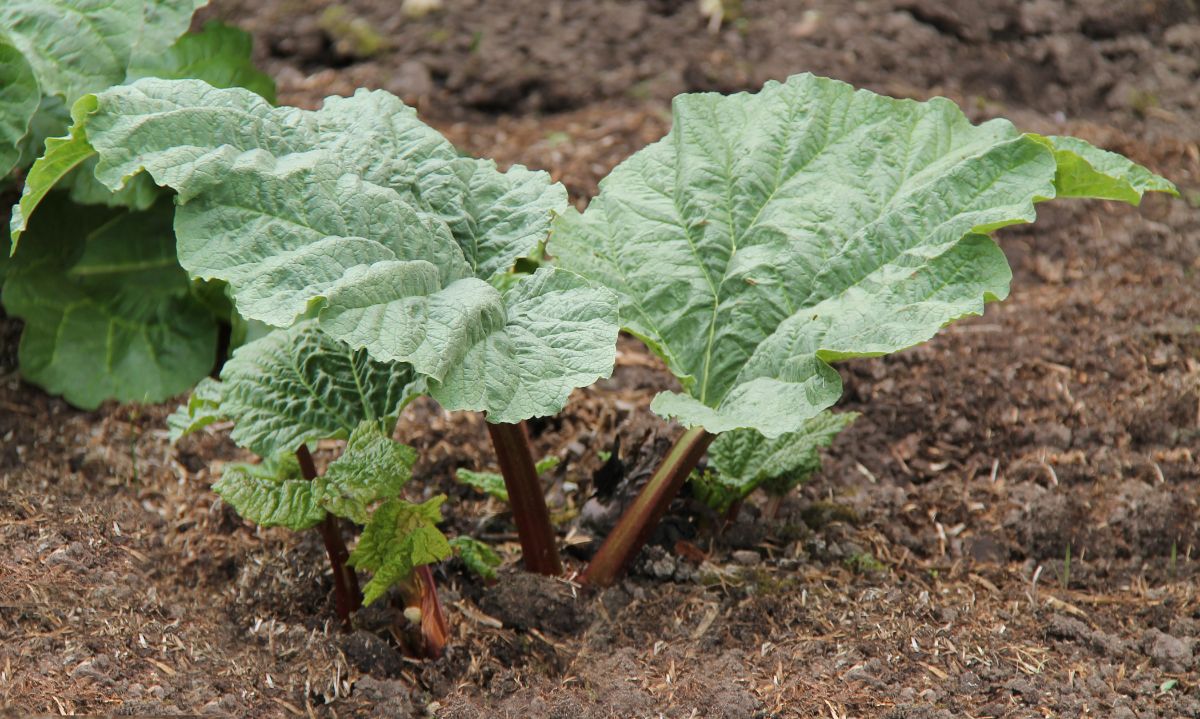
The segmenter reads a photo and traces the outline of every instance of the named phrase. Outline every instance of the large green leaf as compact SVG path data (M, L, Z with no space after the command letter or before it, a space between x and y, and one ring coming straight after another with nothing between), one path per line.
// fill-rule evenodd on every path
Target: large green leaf
M220 383L203 383L171 422L178 437L221 418L233 420L232 440L264 457L295 450L302 444L326 438L348 438L361 423L369 421L390 432L402 408L422 390L422 383L407 366L378 362L323 333L314 321L306 321L286 329L276 330L262 338L238 348L222 370Z
M129 67L153 62L187 29L193 12L208 0L5 0L0 6L0 32L25 58L32 67L41 87L42 94L62 96L68 103L85 94L125 82Z
M211 487L244 518L264 526L282 526L297 531L313 527L325 518L326 510L320 503L320 493L317 485L302 477L295 454L283 453L258 464L237 463L226 465L219 480Z
M1005 297L1011 273L1003 254L986 233L1013 223L1034 221L1034 202L1062 195L1087 194L1072 174L1055 177L1060 163L1085 151L1076 144L1023 135L1002 119L973 127L954 104L942 98L923 103L886 98L831 80L804 75L768 85L758 94L699 94L676 97L672 132L615 168L583 215L570 210L558 221L549 247L559 264L613 289L620 295L622 323L662 356L687 392L659 394L652 406L658 412L713 432L753 427L769 437L795 431L841 395L841 381L828 363L841 358L887 354L929 339L946 323L983 310L984 301ZM1130 185L1137 191L1170 187L1159 179ZM1111 168L1094 162L1091 167L1102 175Z
M126 212L73 206L58 195L30 231L37 239L10 260L3 289L5 311L26 321L19 351L22 375L28 380L64 397L77 407L92 408L109 397L124 401L158 402L188 389L211 370L216 354L216 326L212 315L191 296L187 276L176 264L169 201L146 212Z
M439 507L446 499L445 495L438 495L419 505L398 499L389 500L376 509L349 558L349 565L374 572L373 577L363 589L364 604L370 604L384 594L390 586L408 577L416 567L441 561L451 554L450 544L436 525L443 520Z
M431 393L448 408L487 410L492 421L513 421L559 411L571 390L610 373L615 355L616 301L610 293L566 272L547 269L522 279L503 294L490 283L508 272L516 258L536 253L545 237L553 212L565 207L565 191L544 173L515 168L502 174L489 162L459 158L447 141L417 121L414 112L386 93L361 91L352 98L330 98L319 112L274 107L244 90L217 90L201 82L145 80L79 101L71 144L98 152L97 177L114 190L144 169L159 184L176 188L180 205L175 222L181 264L195 277L227 281L241 315L284 327L305 316L316 316L325 332L383 361L408 363L432 380ZM13 239L19 238L21 220L14 216Z
M0 33L0 179L6 176L21 156L21 145L40 103L40 91L32 68L17 48L3 41L4 36Z

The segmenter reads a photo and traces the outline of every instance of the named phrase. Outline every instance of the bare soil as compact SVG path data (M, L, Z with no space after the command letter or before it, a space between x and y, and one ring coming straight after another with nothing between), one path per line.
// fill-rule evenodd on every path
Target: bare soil
M310 107L362 84L401 93L466 151L550 170L582 205L614 164L666 131L671 95L697 89L737 90L805 70L899 96L949 95L977 119L1003 114L1032 130L1079 135L1141 161L1178 183L1186 199L1149 198L1141 208L1098 202L1044 208L1038 226L1000 233L1015 272L1011 299L905 353L840 366L847 390L840 408L864 414L829 450L824 469L768 519L753 501L725 528L684 496L627 579L602 593L521 573L512 522L504 507L452 482L455 467L488 468L493 461L481 419L417 402L397 431L423 455L413 497L450 493L447 531L484 538L503 552L508 566L497 585L481 585L455 559L435 571L452 627L451 650L437 662L402 658L390 631L397 609L372 608L352 635L337 630L323 549L317 536L252 528L208 490L222 463L245 456L216 430L169 446L163 421L173 404L79 411L20 382L14 367L17 324L4 319L0 334L0 703L7 713L274 716L605 717L1200 717L1200 212L1200 13L1190 0L980 2L748 0L714 32L690 0L635 0L589 3L453 0L418 20L401 14L397 1L353 0L332 11L316 0L220 1L206 12L254 32L263 64L279 79L282 101ZM577 392L562 415L530 423L537 451L563 458L548 492L574 570L600 538L609 512L631 494L679 431L647 412L650 397L673 381L636 341L622 340L614 378ZM619 439L623 482L614 499L584 511L603 461Z

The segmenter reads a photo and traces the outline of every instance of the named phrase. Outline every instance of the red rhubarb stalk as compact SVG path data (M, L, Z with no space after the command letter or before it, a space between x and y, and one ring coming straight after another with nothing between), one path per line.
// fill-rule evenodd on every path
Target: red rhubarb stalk
M349 554L342 537L339 518L327 513L324 519L317 527L321 535L332 567L335 592L335 603L337 614L346 627L350 627L350 614L362 607L362 596L354 569L347 564ZM316 479L317 473L314 461L306 446L302 445L295 451L304 479L311 481Z
M655 528L715 437L701 427L688 429L675 443L654 474L635 500L624 513L589 565L582 579L583 584L598 587L608 586L616 580L652 535Z
M528 571L548 575L557 575L563 573L543 491L536 469L524 424L499 424L487 423L488 428L508 494L523 553L524 564Z

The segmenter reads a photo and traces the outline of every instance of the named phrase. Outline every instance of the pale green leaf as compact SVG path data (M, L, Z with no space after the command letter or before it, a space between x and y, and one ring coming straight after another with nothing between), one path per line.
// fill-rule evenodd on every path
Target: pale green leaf
M497 579L496 567L500 566L502 559L489 545L466 535L461 535L448 540L454 553L461 558L468 569L484 580L491 581Z
M651 405L658 412L716 433L746 427L773 437L796 430L841 396L841 381L828 363L841 358L888 354L929 339L947 322L982 311L984 302L1007 295L1010 272L1005 258L986 232L1035 218L1034 203L1055 196L1056 157L1048 146L999 119L974 127L950 101L939 98L923 103L882 97L836 81L801 74L783 83L768 83L759 94L686 94L675 99L673 128L665 138L630 157L601 183L601 192L582 214L569 210L558 221L548 249L560 265L615 290L621 299L621 322L664 359L686 393L663 393Z
M571 390L610 373L615 354L616 298L569 273L546 269L522 279L502 295L488 280L506 272L516 258L539 251L554 210L565 205L565 192L545 175L518 168L500 174L490 163L461 158L394 97L377 92L330 100L317 112L271 107L260 98L243 90L216 90L200 82L147 80L100 94L95 111L75 124L100 155L96 176L114 190L143 169L159 184L176 188L180 204L175 222L181 264L195 277L227 281L241 315L280 327L312 315L330 335L383 361L408 363L435 382L430 391L448 409L486 409L492 421L513 421L559 411Z
M364 604L368 605L380 597L394 584L408 577L416 567L441 561L453 552L447 540L436 525L443 520L439 507L446 499L445 495L438 495L421 504L415 504L399 499L392 499L379 506L372 515L349 559L350 566L374 572L372 578L363 588Z
M302 444L320 439L347 438L364 421L373 421L389 432L403 407L421 391L421 383L407 366L375 362L363 350L354 350L323 333L314 322L308 321L277 331L237 349L223 366L219 410L210 410L206 404L199 405L192 421L202 418L202 413L214 412L235 422L231 437L237 443L264 457L296 449Z
M1144 193L1152 191L1165 192L1178 196L1178 192L1174 184L1125 158L1121 155L1098 148L1078 138L1053 136L1045 137L1031 135L1035 139L1042 140L1053 149L1057 165L1055 180L1058 197L1075 197L1117 200L1139 205Z
M558 467L561 463L561 459L556 456L547 456L535 463L535 471L539 476Z
M800 430L771 439L752 429L740 429L720 434L708 449L709 466L717 474L709 480L720 484L733 499L742 499L761 486L771 494L782 495L806 479L820 468L820 449L828 446L838 434L858 417L857 413L834 413L825 411L806 421Z
M0 29L0 179L6 176L20 158L22 141L28 133L32 119L37 111L41 97L38 84L32 68L18 49L3 41L3 35Z
M27 174L19 203L13 208L10 223L13 246L11 251L15 252L21 236L26 229L34 210L51 190L69 173L95 154L83 133L82 125L89 113L95 110L96 101L94 96L89 95L81 98L71 108L73 123L68 136L47 138L45 142L45 152L35 163Z
M297 531L314 527L326 517L326 510L320 505L314 483L302 478L299 466L294 454L287 453L265 460L260 464L233 463L225 466L220 479L211 488L236 510L241 517L264 526L282 526Z
M0 31L9 43L18 49L32 67L44 94L62 96L68 103L81 96L124 82L129 66L147 62L157 57L188 29L192 14L208 0L5 0L0 6Z
M167 419L170 440L174 443L184 436L200 430L214 423L227 419L221 409L224 393L224 387L220 382L205 376L193 390L186 402L178 407Z
M361 525L368 522L370 505L376 501L395 497L411 477L411 470L417 458L412 448L392 440L377 421L368 420L359 425L350 436L343 453L329 465L324 475L318 479L321 505L337 516L351 520Z
M29 231L37 237L10 260L3 289L5 311L26 321L18 353L23 377L80 407L93 408L104 400L159 402L186 390L211 371L216 355L216 324L211 314L191 296L188 279L176 263L169 202L145 212L124 212L75 206L54 195L52 205Z

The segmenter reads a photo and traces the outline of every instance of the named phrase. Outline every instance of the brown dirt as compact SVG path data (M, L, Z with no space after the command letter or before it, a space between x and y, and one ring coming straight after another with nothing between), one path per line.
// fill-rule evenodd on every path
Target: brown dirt
M0 329L0 651L0 703L10 713L214 714L235 716L646 717L1200 717L1200 292L1200 148L1200 15L1188 0L984 2L750 2L712 34L691 1L444 3L444 9L417 20L400 18L395 1L355 0L321 26L322 2L221 0L209 14L233 19L257 34L263 62L280 80L282 101L309 106L361 84L404 93L466 151L549 169L582 202L613 164L666 131L668 96L691 89L738 89L807 69L901 96L948 94L979 118L1003 114L1034 130L1075 133L1136 158L1176 181L1192 202L1151 198L1139 209L1101 202L1044 208L1038 226L1000 234L1015 270L1012 298L920 347L886 359L845 363L845 407L864 414L830 449L824 470L768 521L753 502L721 533L684 498L627 580L593 597L568 582L505 572L497 586L481 585L452 560L436 572L453 632L448 656L425 664L401 658L389 631L395 609L373 609L350 636L337 631L321 543L316 537L248 527L207 488L223 462L243 456L217 431L169 447L162 424L171 405L78 411L19 382L12 369L13 322ZM634 341L623 341L614 378L577 393L564 414L531 425L538 451L563 457L550 494L572 556L583 557L606 517L592 504L588 527L569 522L586 505L601 458L619 435L628 478L642 477L677 430L649 415L648 400L671 381ZM451 482L456 466L485 467L492 461L481 420L421 402L405 416L398 433L423 453L414 494L450 493L448 530L485 538L517 564L515 534L503 507ZM358 17L385 41L379 53L363 59L343 28Z

